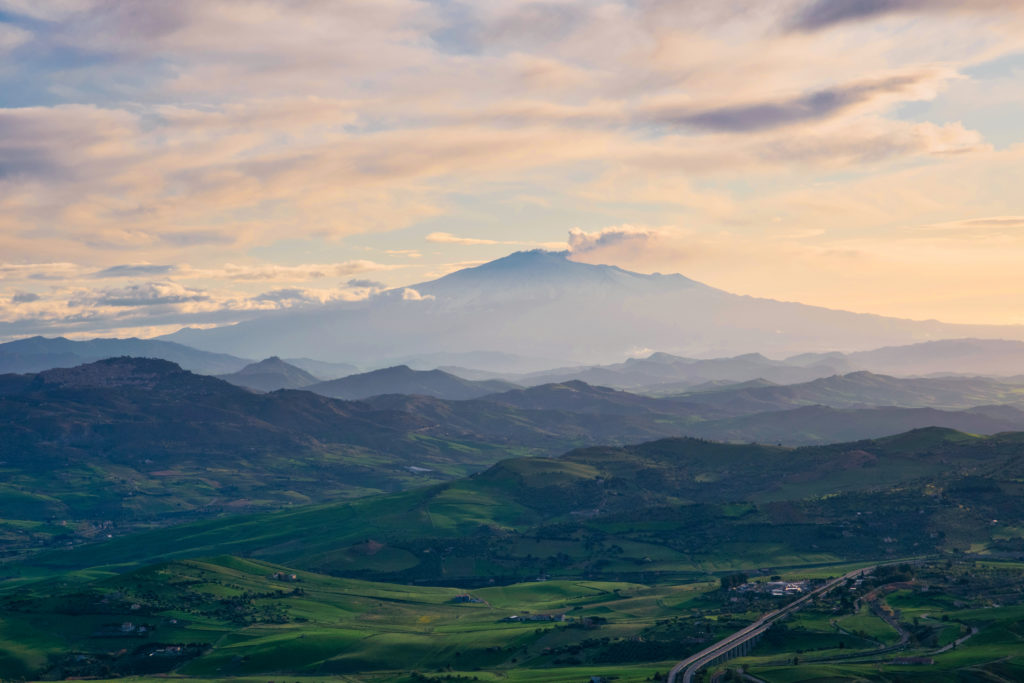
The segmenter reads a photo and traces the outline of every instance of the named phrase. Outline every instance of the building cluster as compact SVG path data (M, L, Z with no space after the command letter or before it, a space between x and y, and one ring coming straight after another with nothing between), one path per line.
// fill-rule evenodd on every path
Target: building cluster
M502 622L521 623L530 622L563 622L572 621L573 617L568 617L564 614L547 614L525 615L512 615L499 620Z
M769 594L776 597L793 596L803 595L808 589L809 582L805 581L792 582L780 581L771 581L769 582L750 582L741 584L732 588L732 590L742 593L756 593Z

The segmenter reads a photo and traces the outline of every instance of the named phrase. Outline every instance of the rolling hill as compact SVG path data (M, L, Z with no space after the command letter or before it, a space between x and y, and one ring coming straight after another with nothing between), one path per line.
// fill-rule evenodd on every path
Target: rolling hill
M0 456L8 475L0 490L0 518L40 523L57 517L87 525L75 533L99 533L98 524L134 525L213 515L229 510L267 509L393 490L469 474L511 455L555 456L577 446L621 444L684 435L722 440L800 445L878 436L914 427L947 426L981 434L1024 429L1024 414L1009 405L954 411L884 407L840 409L798 404L791 397L752 400L754 408L710 392L678 398L655 399L577 382L514 390L472 400L447 400L426 396L386 394L363 401L340 401L305 391L282 390L260 395L212 377L195 375L162 360L120 358L30 375L0 375L0 409L7 418L0 426ZM21 547L37 538L14 525L0 536L9 547ZM954 382L980 392L979 385L963 380L897 380L897 386ZM933 391L904 395L906 401L934 399ZM65 532L49 527L39 538L45 541Z
M883 439L800 449L747 445L727 445L691 439L669 439L629 447L580 449L558 459L534 458L505 460L472 477L404 492L266 514L240 516L183 525L40 556L33 562L51 569L132 563L227 552L339 575L403 582L456 583L521 580L543 575L630 579L666 572L700 572L920 553L1002 542L1024 519L1024 507L1017 494L1024 434L977 437L940 429L925 429Z
M681 420L521 409L474 401L449 401L421 396L380 396L372 402L340 401L305 391L283 390L261 395L213 377L193 374L160 359L115 358L66 369L55 369L32 375L0 375L0 459L7 473L0 490L0 544L9 549L49 541L66 533L97 534L103 525L134 525L213 515L229 510L271 508L385 491L447 479L481 469L511 455L556 455L578 445L627 442L678 434ZM52 528L43 523L58 517L74 525Z

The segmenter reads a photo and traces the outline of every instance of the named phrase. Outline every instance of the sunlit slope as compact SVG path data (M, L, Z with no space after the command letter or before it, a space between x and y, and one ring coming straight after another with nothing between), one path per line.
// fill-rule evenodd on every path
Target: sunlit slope
M465 589L398 585L325 576L252 560L222 556L211 559L162 563L125 574L83 584L52 582L28 587L17 595L0 597L6 617L0 630L0 663L6 676L30 677L43 673L46 678L176 672L203 678L274 672L336 674L387 671L434 670L454 662L468 670L480 667L514 668L524 662L550 667L551 658L544 655L544 647L554 641L571 642L593 637L595 632L582 629L546 633L554 624L502 622L511 615L571 612L575 618L600 614L605 619L628 618L630 625L602 631L603 636L636 632L714 587L713 583L655 589L628 583L558 581L473 590L474 603L456 601ZM145 635L121 631L124 624L146 627ZM169 643L194 645L166 651Z
M931 428L879 440L800 449L720 444L690 439L670 439L631 447L582 449L557 460L538 458L508 460L469 478L402 493L260 515L232 517L139 534L40 557L35 562L49 568L132 564L161 558L233 553L334 573L399 581L465 581L484 578L525 579L540 574L613 577L655 572L810 563L1016 542L1018 524L1024 521L1024 508L1017 493L1024 434L980 437Z

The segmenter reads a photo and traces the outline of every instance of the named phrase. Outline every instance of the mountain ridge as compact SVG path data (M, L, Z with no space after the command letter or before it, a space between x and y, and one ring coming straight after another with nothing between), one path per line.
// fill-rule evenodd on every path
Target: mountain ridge
M108 358L125 356L159 358L180 364L183 368L205 374L235 373L251 361L228 354L208 352L170 341L155 339L123 338L96 338L89 340L73 340L62 337L48 338L37 335L0 344L0 373L33 373L58 367L71 367Z
M406 365L399 365L308 385L303 389L325 396L346 400L358 400L386 394L420 395L453 400L461 400L477 398L490 394L515 388L514 384L500 380L467 380L439 369L422 371L413 369Z

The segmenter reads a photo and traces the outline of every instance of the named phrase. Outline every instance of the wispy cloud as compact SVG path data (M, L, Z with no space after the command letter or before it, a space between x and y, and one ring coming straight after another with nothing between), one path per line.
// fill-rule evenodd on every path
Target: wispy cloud
M93 273L92 277L97 278L109 278L150 276L165 275L174 271L176 267L172 265L138 264L135 265L128 264L112 266Z
M655 108L648 115L652 121L676 124L717 131L744 132L770 129L831 118L855 108L874 104L897 103L934 97L938 85L944 80L955 77L955 73L945 70L930 69L916 73L896 75L874 80L841 85L781 99L730 105L702 110L684 107L676 111L669 107Z
M70 302L72 306L87 304L99 306L126 307L157 306L207 301L211 298L207 293L172 282L149 282L142 284L130 285L126 287L101 290Z
M1012 11L1021 9L1020 3L1013 0L972 0L965 2L958 0L813 0L798 11L790 22L791 27L799 30L810 31L817 30L849 22L862 21L883 16L897 14L951 12L988 12L994 10L1003 10Z
M425 237L426 241L434 243L470 246L489 245L520 246L550 249L561 249L565 247L565 243L555 242L546 242L511 240L497 240L481 238L462 237L443 232L432 232Z
M195 0L155 3L138 0L0 0L0 176L0 317L84 328L90 324L160 326L175 312L197 325L232 320L248 311L363 294L348 280L381 279L391 288L417 282L503 247L565 249L559 240L569 225L616 225L569 237L576 258L620 258L630 265L696 267L700 258L716 265L723 232L736 233L736 248L775 250L780 235L832 235L837 231L904 235L908 226L954 224L960 216L1021 216L1017 112L1024 100L1006 77L996 105L982 107L986 68L1019 53L1024 17L1020 3L1007 0L797 0L706 3L620 0L462 3L415 0L360 0L346 3ZM148 285L173 281L186 290L162 295L206 298L137 306L126 302L161 299ZM965 225L934 230L951 235L1016 228ZM431 229L424 246L396 241ZM105 287L108 278L139 290ZM39 299L14 301L16 293L34 293Z

